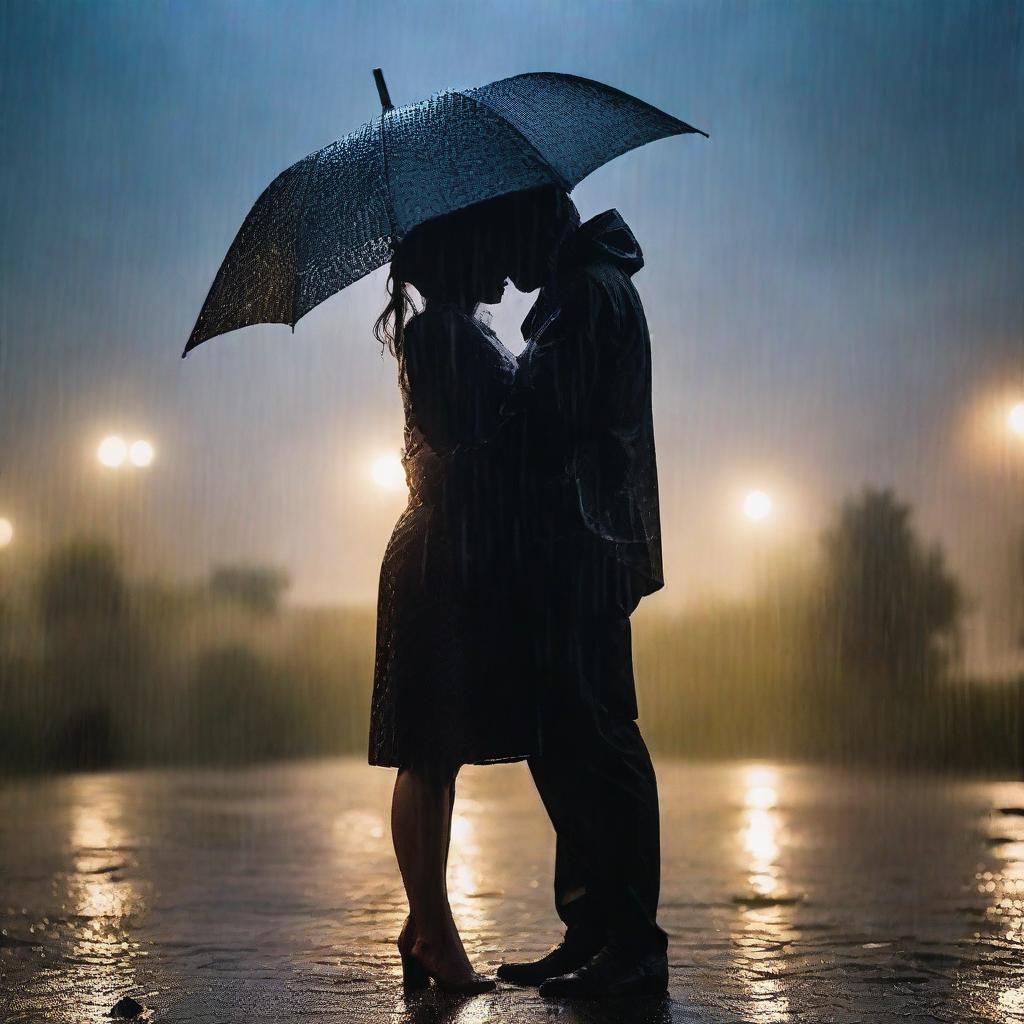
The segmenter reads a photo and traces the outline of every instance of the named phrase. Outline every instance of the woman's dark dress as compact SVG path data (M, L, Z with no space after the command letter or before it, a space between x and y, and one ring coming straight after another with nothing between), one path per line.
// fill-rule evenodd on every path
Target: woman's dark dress
M391 536L381 567L378 603L377 640L369 744L369 764L398 767L420 764L454 765L520 760L536 752L536 702L528 692L531 675L522 669L523 645L510 635L515 523L515 472L500 443L489 446L495 457L444 460L493 439L502 423L501 406L513 384L517 362L488 329L466 313L448 306L428 309L407 324L399 376L405 414L405 461L411 497Z

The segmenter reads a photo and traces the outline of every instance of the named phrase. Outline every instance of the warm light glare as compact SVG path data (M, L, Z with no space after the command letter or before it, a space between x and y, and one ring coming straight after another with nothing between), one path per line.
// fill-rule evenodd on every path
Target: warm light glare
M123 467L127 462L136 467L147 467L152 463L155 454L153 445L148 441L141 439L128 443L121 436L111 435L102 440L97 449L97 456L100 462L107 467L116 468Z
M453 816L451 823L451 833L453 840L458 841L466 840L472 835L474 830L472 821L464 815L459 814Z
M9 545L13 539L14 531L13 525L9 519L5 518L0 518L0 549Z
M779 776L777 771L769 766L753 765L744 770L743 825L741 835L743 847L750 860L745 864L752 890L759 896L768 897L774 894L779 886L777 859L779 853L780 821L777 809Z
M104 438L97 449L97 457L103 465L114 468L123 465L128 455L128 447L126 443L121 437L115 435Z
M406 486L405 471L401 459L397 454L389 453L377 457L373 462L371 469L372 478L379 487L385 490L400 490Z
M130 461L136 466L141 467L149 466L153 460L154 456L154 450L152 445L146 440L137 440L130 445L129 452Z
M1007 423L1010 430L1020 437L1024 437L1024 400L1014 405L1010 410L1007 417Z
M755 786L747 790L745 798L746 805L749 807L767 810L773 808L777 801L777 793L772 787L766 786Z
M772 511L773 505L771 497L765 492L760 490L752 490L747 494L743 504L744 516L753 521L761 521L769 517Z

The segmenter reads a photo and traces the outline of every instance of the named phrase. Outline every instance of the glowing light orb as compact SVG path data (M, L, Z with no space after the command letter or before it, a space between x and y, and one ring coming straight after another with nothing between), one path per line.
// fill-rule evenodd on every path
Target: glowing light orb
M113 468L119 467L123 465L128 455L128 447L125 441L119 436L113 435L103 439L97 448L97 457L103 465Z
M1010 431L1019 436L1024 438L1024 400L1014 405L1010 410L1007 417L1007 424Z
M0 548L4 548L10 544L14 535L14 530L12 522L5 518L0 518Z
M771 497L765 492L760 490L752 490L746 495L743 505L744 516L753 521L761 521L766 519L772 514L773 504Z
M140 467L144 467L148 466L152 463L155 453L152 445L147 440L136 440L130 446L128 450L129 458L133 465Z
M371 474L374 481L381 489L393 491L401 490L406 487L405 469L399 456L393 453L377 456L371 467Z

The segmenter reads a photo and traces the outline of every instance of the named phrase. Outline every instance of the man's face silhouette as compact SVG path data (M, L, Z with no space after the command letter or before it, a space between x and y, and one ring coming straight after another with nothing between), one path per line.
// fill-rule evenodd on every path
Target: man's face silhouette
M526 293L534 291L546 283L554 267L560 245L579 220L574 205L565 193L551 187L510 196L507 233L509 245L509 263L508 276L519 291Z

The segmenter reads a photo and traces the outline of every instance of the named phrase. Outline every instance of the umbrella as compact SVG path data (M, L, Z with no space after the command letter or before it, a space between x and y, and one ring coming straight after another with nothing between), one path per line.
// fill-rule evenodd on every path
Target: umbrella
M434 218L507 193L555 183L567 191L601 165L638 146L673 134L705 133L626 93L590 79L552 72L526 73L466 91L447 90L413 105L393 107L380 68L374 71L383 113L358 130L291 165L269 185L246 216L216 276L182 355L211 337L256 323L283 323L291 326L322 301L390 261L394 248L413 228Z

